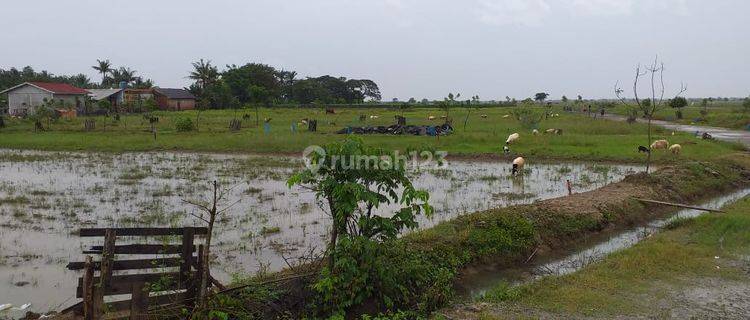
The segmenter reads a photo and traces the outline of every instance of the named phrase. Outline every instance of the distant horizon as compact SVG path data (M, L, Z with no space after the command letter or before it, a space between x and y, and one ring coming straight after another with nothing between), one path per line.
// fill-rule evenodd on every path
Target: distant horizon
M362 2L353 0L285 1L256 0L238 3L223 0L207 3L193 0L148 2L143 0L107 4L105 15L100 1L67 2L44 0L32 3L16 2L5 5L8 12L17 12L0 20L0 27L7 31L1 35L0 69L29 67L59 75L86 74L94 83L102 80L92 67L98 59L109 59L115 67L127 66L164 88L187 88L191 63L203 58L222 69L227 65L256 62L298 72L298 78L327 75L357 79L371 79L380 86L383 101L417 99L440 100L452 92L468 96L479 95L482 101L503 100L506 95L520 100L543 91L554 97L581 95L590 99L613 99L615 81L622 83L626 97L637 63L648 64L658 54L665 64L666 98L675 94L681 81L689 85L685 97L747 97L750 93L750 43L746 39L745 13L750 9L750 2L735 0L709 2L693 0L473 0L458 3L444 0L383 0Z

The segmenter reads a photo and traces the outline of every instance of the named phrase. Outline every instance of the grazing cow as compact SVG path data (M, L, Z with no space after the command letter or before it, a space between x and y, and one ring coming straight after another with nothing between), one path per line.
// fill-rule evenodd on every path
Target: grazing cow
M641 152L646 153L650 153L650 149L644 146L638 146L638 152L641 153Z
M327 108L325 109L326 113L327 114L335 114L335 110L332 108Z

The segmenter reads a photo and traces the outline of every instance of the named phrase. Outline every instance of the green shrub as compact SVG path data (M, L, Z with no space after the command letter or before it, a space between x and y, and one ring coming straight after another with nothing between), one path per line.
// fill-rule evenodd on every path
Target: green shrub
M179 132L188 132L194 130L194 125L191 119L189 118L181 118L176 121L176 130Z

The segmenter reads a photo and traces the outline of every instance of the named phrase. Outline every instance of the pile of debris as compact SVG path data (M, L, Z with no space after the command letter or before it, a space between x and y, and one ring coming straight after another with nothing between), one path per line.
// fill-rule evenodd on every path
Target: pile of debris
M446 123L438 126L424 125L402 125L396 124L388 126L376 126L354 127L346 127L336 132L339 134L389 134L400 135L404 134L432 136L445 135L451 134L453 132L453 128L450 124Z

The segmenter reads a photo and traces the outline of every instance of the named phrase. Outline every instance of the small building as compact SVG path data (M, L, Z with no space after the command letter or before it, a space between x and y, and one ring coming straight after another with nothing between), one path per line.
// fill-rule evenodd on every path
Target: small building
M0 92L0 94L8 94L8 113L11 115L18 115L20 116L34 113L38 107L48 102L52 102L55 108L61 107L79 109L85 104L85 100L89 92L83 89L68 84L62 83L34 82L26 82Z
M184 89L162 88L154 88L154 96L160 109L165 110L175 110L173 111L190 110L195 109L196 98L191 93Z
M109 101L111 105L115 107L121 105L124 99L123 89L85 89L90 92L89 96L94 103L98 103L100 101L105 100Z
M154 98L153 89L142 89L128 88L124 90L123 94L124 96L124 102L127 104L140 106L144 102L149 99Z

